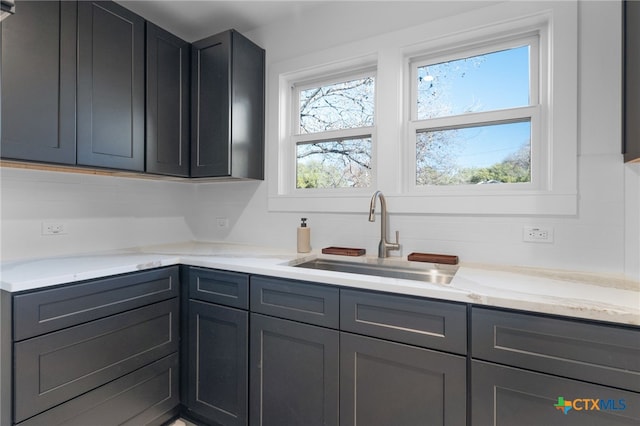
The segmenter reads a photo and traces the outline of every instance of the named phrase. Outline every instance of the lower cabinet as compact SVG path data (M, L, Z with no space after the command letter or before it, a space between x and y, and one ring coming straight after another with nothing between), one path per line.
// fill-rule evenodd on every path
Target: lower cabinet
M179 400L179 366L177 354L173 354L116 380L23 422L19 426L52 426L56 425L75 426L102 426L125 425L131 426L148 425L161 425L177 415Z
M179 413L179 332L178 267L170 267L123 275L12 295L13 359L13 417L10 423L22 426L68 426L161 425Z
M472 405L471 422L473 426L506 425L531 426L549 425L568 426L627 426L640 424L640 394L565 378L474 360L471 367L472 387Z
M162 268L9 295L0 293L3 310L0 337L12 350L2 355L2 426L66 426L161 425L180 415L206 426L415 426L548 426L616 426L640 424L640 327L615 325L407 296L285 279L186 266ZM6 374L9 358L13 364L13 378ZM3 410L13 403L11 417Z
M199 301L191 300L189 304L188 326L189 330L188 385L187 405L190 413L221 425L247 425L248 376L247 372L248 330L248 315L246 311Z
M348 333L341 333L340 346L340 421L342 425L365 426L415 425L445 426L466 425L466 358L421 348Z
M471 419L473 425L503 425L534 426L543 425L616 426L640 424L640 330L636 327L622 326L474 306L472 310Z
M466 306L366 291L346 290L333 286L266 277L251 277L250 356L250 424L256 426L307 425L381 426L427 425L462 426L467 424L466 356L447 353L415 344L454 348L464 354L466 350Z
M251 425L270 426L296 425L315 426L330 426L339 424L338 414L339 392L339 331L258 314L251 314L251 347L250 366L251 394Z

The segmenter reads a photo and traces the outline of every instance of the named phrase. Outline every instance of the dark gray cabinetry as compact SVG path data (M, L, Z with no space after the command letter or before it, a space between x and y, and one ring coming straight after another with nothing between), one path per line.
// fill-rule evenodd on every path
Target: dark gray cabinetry
M251 280L251 312L251 337L250 373L251 387L251 424L263 426L274 425L338 425L339 381L339 348L340 336L338 331L339 291L337 287L275 278L253 276Z
M473 360L471 369L472 385L472 424L480 426L500 425L535 426L545 425L594 426L623 426L637 425L640 420L640 394L636 393L574 380ZM555 406L559 405L559 398L566 402L571 402L574 406L565 413Z
M640 43L640 1L623 1L623 126L623 152L625 161L640 161L640 122L638 118L640 114L640 51L638 47Z
M144 171L144 142L145 62L145 23L144 19L113 2L79 1L78 6L77 145L77 164L82 165L139 171Z
M250 417L252 425L339 425L339 334L338 330L339 288L330 286L268 277L251 276L251 312L251 321L250 384L251 388Z
M177 358L179 331L178 267L170 267L21 294L13 295L13 326L14 330L13 355L13 423L29 425L134 424L160 424L176 414L179 402Z
M172 354L79 397L20 423L20 426L101 426L124 425L130 426L151 425L162 425L177 415L179 372L178 354Z
M337 329L339 325L339 291L338 287L312 283L268 277L251 276L251 311L321 326Z
M300 281L254 276L251 280L250 420L253 425L335 424L372 426L425 424L427 418L430 425L466 425L466 305L425 300L418 298L347 289ZM433 348L459 352L463 356L437 351Z
M345 289L341 289L341 305L340 326L341 330L340 353L341 360L340 417L342 424L368 426L425 424L427 418L429 425L466 425L466 395L467 391L466 366L467 314L465 305L404 296ZM430 349L436 349L461 354L462 356ZM355 335L344 331L362 334L367 336Z
M339 381L339 364L338 360L339 338L339 331L257 314L251 314L251 354L250 358L251 394L251 425L276 426L286 425L325 426L338 425Z
M435 349L465 355L467 351L467 309L466 305L402 296L342 289L340 294L341 302L340 329L344 331L348 331L427 348Z
M640 419L640 332L637 328L609 325L523 313L472 307L472 423L477 425L496 424L538 425L542 424L609 425L637 424ZM575 405L565 414L557 408L558 397Z
M189 138L190 60L190 44L147 21L146 34L146 86L146 172L151 173L189 177L190 142Z
M621 388L640 392L640 330L608 325L593 324L575 320L552 318L524 313L508 312L474 307L472 313L473 335L473 357L476 358L529 369Z
M30 293L18 294L13 297L14 314L13 329L14 339L18 341L24 339L125 311L178 296L179 286L178 267L171 267L89 281Z
M341 332L340 349L341 356L340 377L340 424L359 426L417 425L443 426L466 425L466 357L458 356L397 343Z
M1 70L2 96L1 139L0 150L3 158L70 164L76 164L76 135L75 131L76 97L76 26L77 4L70 1L26 1L19 4L20 13L1 23Z
M196 419L221 425L246 425L248 421L248 326L248 276L244 274L195 268L189 268L189 309L188 318L187 383L186 414Z
M191 177L226 177L260 179L264 179L264 92L265 52L233 29L194 43L192 47L192 80L191 139Z

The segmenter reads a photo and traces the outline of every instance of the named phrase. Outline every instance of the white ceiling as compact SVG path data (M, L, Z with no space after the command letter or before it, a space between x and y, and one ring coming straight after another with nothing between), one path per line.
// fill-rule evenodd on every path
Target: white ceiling
M120 0L115 1L161 27L190 42L196 41L232 28L242 33L246 33L271 24L284 25L302 22L302 29L306 19L311 24L315 16L327 11L340 14L346 14L345 19L349 16L358 16L368 21L371 31L383 32L397 29L475 9L505 0L306 0ZM336 16L335 23L349 24Z
M173 33L190 42L233 28L242 33L248 32L277 20L295 17L308 10L327 2L314 0L277 1L269 0L237 0L233 1L217 0L115 0L120 4Z

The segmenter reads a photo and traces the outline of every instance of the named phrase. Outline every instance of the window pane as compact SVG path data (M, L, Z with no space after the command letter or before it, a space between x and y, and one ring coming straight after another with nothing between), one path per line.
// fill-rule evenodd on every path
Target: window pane
M300 134L304 134L335 130L374 126L374 77L368 77L303 90L299 92Z
M365 138L331 141L323 141L311 143L301 143L296 146L297 163L296 188L352 188L369 187L371 183L371 152L372 144L370 136Z
M431 131L418 131L416 141L417 160L416 185L446 185L500 183L519 183L531 181L531 145L531 121L518 122L454 129Z
M417 120L508 108L528 106L530 101L529 84L529 45L520 47L417 68Z

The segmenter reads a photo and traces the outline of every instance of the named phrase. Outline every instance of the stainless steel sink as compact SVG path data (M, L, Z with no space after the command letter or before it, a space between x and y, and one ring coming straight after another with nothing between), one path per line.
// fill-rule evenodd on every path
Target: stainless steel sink
M426 264L421 264L417 265L411 262L405 261L393 263L386 261L349 262L330 259L317 258L312 260L292 265L297 267L348 273L369 275L383 277L405 279L438 284L449 284L453 278L458 268L457 266Z

